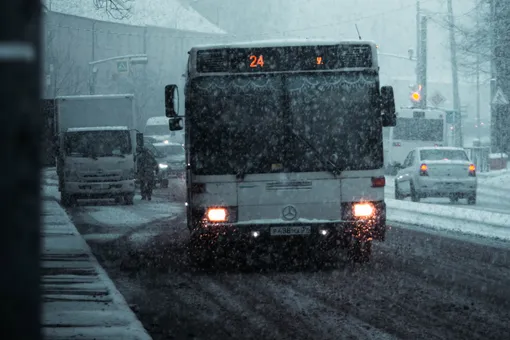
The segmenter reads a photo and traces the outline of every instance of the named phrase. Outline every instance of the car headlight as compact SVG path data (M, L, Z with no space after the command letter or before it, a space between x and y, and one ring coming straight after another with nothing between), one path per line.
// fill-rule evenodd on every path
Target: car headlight
M353 205L353 214L355 217L359 217L364 218L371 217L375 214L375 209L373 205L369 203L358 203Z
M163 170L163 169L167 169L168 167L168 165L163 163L160 163L159 166L159 168Z

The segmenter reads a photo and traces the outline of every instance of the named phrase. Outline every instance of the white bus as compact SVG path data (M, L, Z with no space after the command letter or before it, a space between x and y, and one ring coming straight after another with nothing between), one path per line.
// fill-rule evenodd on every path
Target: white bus
M388 173L395 174L399 167L404 161L409 152L418 147L443 146L448 146L448 127L446 121L446 115L445 111L438 109L401 108L398 112L397 117L397 122L395 127L385 128L385 161Z
M217 246L224 250L239 241L245 249L287 244L308 245L303 251L314 256L326 254L319 249L336 250L339 244L347 248L352 259L365 262L370 256L372 240L384 240L386 228L385 184L382 135L382 126L394 126L396 117L392 87L380 87L376 46L372 41L316 42L308 41L253 42L238 45L197 47L190 49L185 92L185 116L178 117L177 85L165 86L165 104L171 130L180 130L185 118L185 146L187 155L187 221L190 232L190 258L196 264L209 263ZM310 247L310 242L321 247Z

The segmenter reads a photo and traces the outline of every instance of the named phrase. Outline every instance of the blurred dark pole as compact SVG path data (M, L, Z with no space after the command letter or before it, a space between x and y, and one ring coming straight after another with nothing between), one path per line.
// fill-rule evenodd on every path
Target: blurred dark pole
M0 5L0 142L0 157L1 161L0 174L1 185L0 204L3 212L1 217L0 260L0 339L32 340L42 339L40 323L41 316L40 293L40 224L41 208L40 185L40 120L38 114L41 83L40 59L41 5L38 0L1 0Z

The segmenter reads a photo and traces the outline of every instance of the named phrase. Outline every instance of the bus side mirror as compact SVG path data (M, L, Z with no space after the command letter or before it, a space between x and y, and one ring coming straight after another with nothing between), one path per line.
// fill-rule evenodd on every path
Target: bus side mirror
M396 110L395 105L394 92L392 86L382 86L381 89L381 105L382 123L383 127L391 127L396 126Z
M178 89L177 85L166 85L165 88L165 111L166 117L170 118L173 117L177 116L179 114L177 114L179 106L179 98Z
M169 130L172 131L178 131L183 129L182 122L182 118L179 117L169 118Z
M136 144L137 148L142 148L144 146L144 142L143 133L138 133L140 132L136 133Z

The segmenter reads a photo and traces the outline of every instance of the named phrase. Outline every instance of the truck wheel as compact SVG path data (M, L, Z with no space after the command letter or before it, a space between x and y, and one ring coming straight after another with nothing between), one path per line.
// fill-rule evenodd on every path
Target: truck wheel
M161 181L160 187L163 188L168 188L169 184L169 180L167 179L165 179Z
M130 195L125 195L124 198L124 205L133 205L134 203L134 194L128 194Z
M348 256L350 260L356 263L365 263L370 261L372 249L372 240L364 241L353 238L348 250Z

